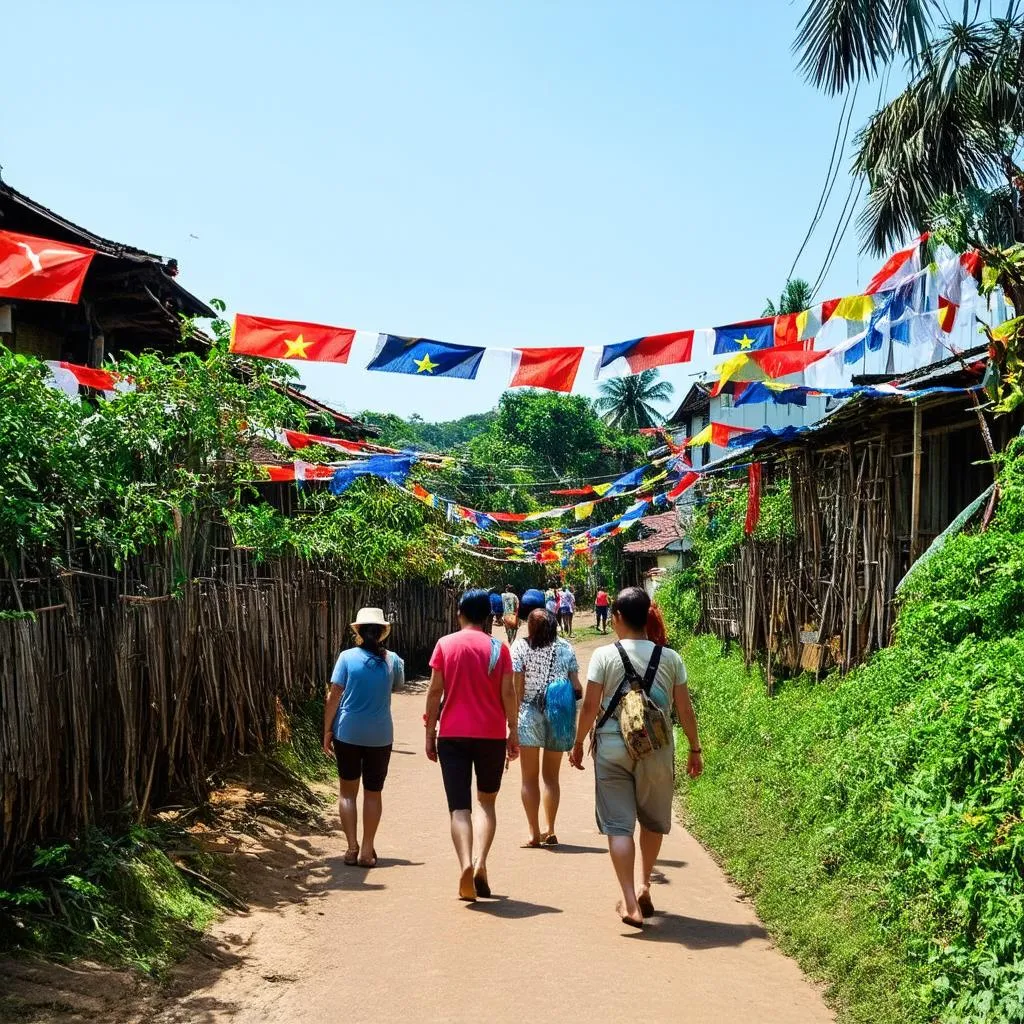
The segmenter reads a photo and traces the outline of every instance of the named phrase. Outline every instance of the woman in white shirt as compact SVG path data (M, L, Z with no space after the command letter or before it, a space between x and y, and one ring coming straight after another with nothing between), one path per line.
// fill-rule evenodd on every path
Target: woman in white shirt
M645 591L634 586L620 592L611 606L611 624L619 642L597 649L591 659L585 696L578 724L575 744L569 756L570 764L583 771L583 741L600 717L601 721L594 735L596 812L599 830L608 838L609 850L623 898L616 910L624 923L637 928L655 912L650 894L651 875L665 834L670 832L674 791L674 751L671 743L634 762L623 740L617 714L604 715L622 687L626 672L620 648L642 680L657 649L660 657L649 695L667 716L674 705L689 745L687 772L693 779L700 775L703 767L696 721L686 684L687 674L680 655L668 648L659 648L645 636L651 600ZM640 822L641 881L635 885L635 827Z

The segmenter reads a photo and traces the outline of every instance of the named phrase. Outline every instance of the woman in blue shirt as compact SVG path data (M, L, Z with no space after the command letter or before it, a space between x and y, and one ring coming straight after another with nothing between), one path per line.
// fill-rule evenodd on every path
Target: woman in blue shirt
M374 843L382 812L382 790L387 774L393 742L393 724L391 714L391 695L393 687L404 682L404 663L397 655L386 650L385 642L392 629L380 608L362 608L352 625L356 646L340 653L332 674L330 692L325 705L323 749L326 755L336 759L339 775L339 816L349 844L344 859L345 864L373 868L377 861ZM356 802L361 779L363 786L363 823L362 844L357 842L358 815Z

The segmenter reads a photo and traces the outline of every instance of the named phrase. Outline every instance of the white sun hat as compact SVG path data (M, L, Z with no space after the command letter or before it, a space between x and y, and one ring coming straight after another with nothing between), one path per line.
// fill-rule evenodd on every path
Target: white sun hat
M377 607L365 607L358 610L355 621L350 624L357 633L360 626L369 625L376 625L384 627L381 637L382 641L387 638L391 630L391 624L387 621L381 608Z

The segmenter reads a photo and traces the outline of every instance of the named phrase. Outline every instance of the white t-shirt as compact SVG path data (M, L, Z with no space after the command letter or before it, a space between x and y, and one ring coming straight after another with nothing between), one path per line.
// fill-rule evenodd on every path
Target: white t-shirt
M603 684L604 691L599 722L609 702L624 679L625 673L621 658L613 643L597 649L592 655L587 674L588 681ZM671 712L674 688L687 684L687 672L679 653L664 646L650 696L667 714ZM638 675L643 679L655 646L653 641L626 639L620 642ZM606 734L621 737L617 715L613 714L600 730L602 737Z

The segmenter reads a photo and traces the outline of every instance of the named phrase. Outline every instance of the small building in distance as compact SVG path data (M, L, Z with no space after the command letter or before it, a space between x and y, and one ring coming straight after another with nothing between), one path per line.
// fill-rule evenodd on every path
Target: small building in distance
M684 552L690 549L690 542L684 535L679 520L679 513L674 509L662 513L642 518L637 526L642 536L627 543L623 548L630 570L630 583L644 587L652 596L661 578L669 571L682 565Z

